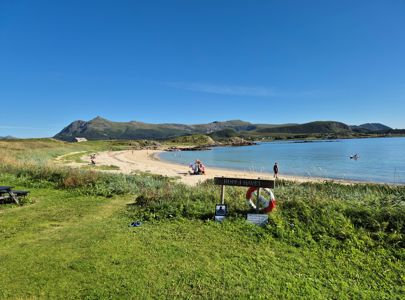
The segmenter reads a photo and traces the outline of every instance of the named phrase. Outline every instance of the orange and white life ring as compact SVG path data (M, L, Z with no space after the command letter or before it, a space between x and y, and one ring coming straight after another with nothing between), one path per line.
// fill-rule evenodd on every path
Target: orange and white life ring
M263 208L262 212L267 213L269 213L276 208L276 200L274 195L271 189L267 188L264 188L263 191L267 194L269 199L267 199L261 195L259 197L259 202L261 203L264 208ZM257 188L255 187L250 187L247 192L246 195L246 199L247 203L251 208L255 209L257 208L252 199L257 197Z

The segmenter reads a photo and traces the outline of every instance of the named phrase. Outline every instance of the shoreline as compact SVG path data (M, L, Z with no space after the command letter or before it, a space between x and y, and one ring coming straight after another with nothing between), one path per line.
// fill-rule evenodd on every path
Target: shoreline
M216 177L257 178L274 180L272 173L246 171L213 167L207 166L207 171L206 175L188 175L188 166L160 159L159 155L165 151L161 150L124 150L122 151L110 151L97 153L97 165L105 166L114 165L121 169L110 172L129 174L139 172L143 172L178 178L180 182L189 185L194 185ZM313 182L318 183L331 182L343 184L383 184L394 185L396 184L370 182L351 180L337 179L314 177L307 177L291 175L287 175L281 174L278 179L292 181L300 183L307 182Z
M379 184L396 185L400 185L402 184L388 183L376 182L355 180L345 179L338 179L323 177L318 177L294 175L285 174L281 175L279 173L278 180L285 180L297 182L301 183L308 182L316 182L320 183L327 182L331 182L343 184L374 184L381 185ZM273 173L263 172L246 172L242 170L236 169L230 169L217 167L213 167L209 169L214 169L219 172L233 172L243 174L259 174L257 175L263 174L263 178L260 179L274 179ZM166 160L159 157L159 155L165 151L160 151L151 157L155 160L182 167L184 167L184 165Z

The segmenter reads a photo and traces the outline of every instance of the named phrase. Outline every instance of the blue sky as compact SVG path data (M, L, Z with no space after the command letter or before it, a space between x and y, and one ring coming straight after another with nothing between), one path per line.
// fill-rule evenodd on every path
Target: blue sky
M405 128L405 0L344 0L222 1L101 1L46 1L0 0L0 100L2 111L0 122L0 136L35 137L52 136L72 121L79 119L88 120L98 115L116 121L135 120L154 123L203 123L219 120L240 119L257 123L300 123L318 120L336 120L351 124L378 122L397 128Z

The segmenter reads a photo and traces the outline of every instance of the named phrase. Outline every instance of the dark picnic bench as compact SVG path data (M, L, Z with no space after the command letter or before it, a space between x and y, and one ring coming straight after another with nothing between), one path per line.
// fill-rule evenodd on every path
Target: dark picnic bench
M0 186L0 202L1 202L12 199L16 204L20 204L19 198L24 197L28 195L29 191L17 190L12 190L13 187L11 186Z

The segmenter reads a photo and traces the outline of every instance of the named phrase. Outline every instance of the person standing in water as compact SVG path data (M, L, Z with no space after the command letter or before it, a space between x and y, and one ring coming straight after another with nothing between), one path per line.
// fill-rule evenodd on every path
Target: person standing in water
M279 171L277 162L276 161L273 167L274 178L278 178L278 173Z

